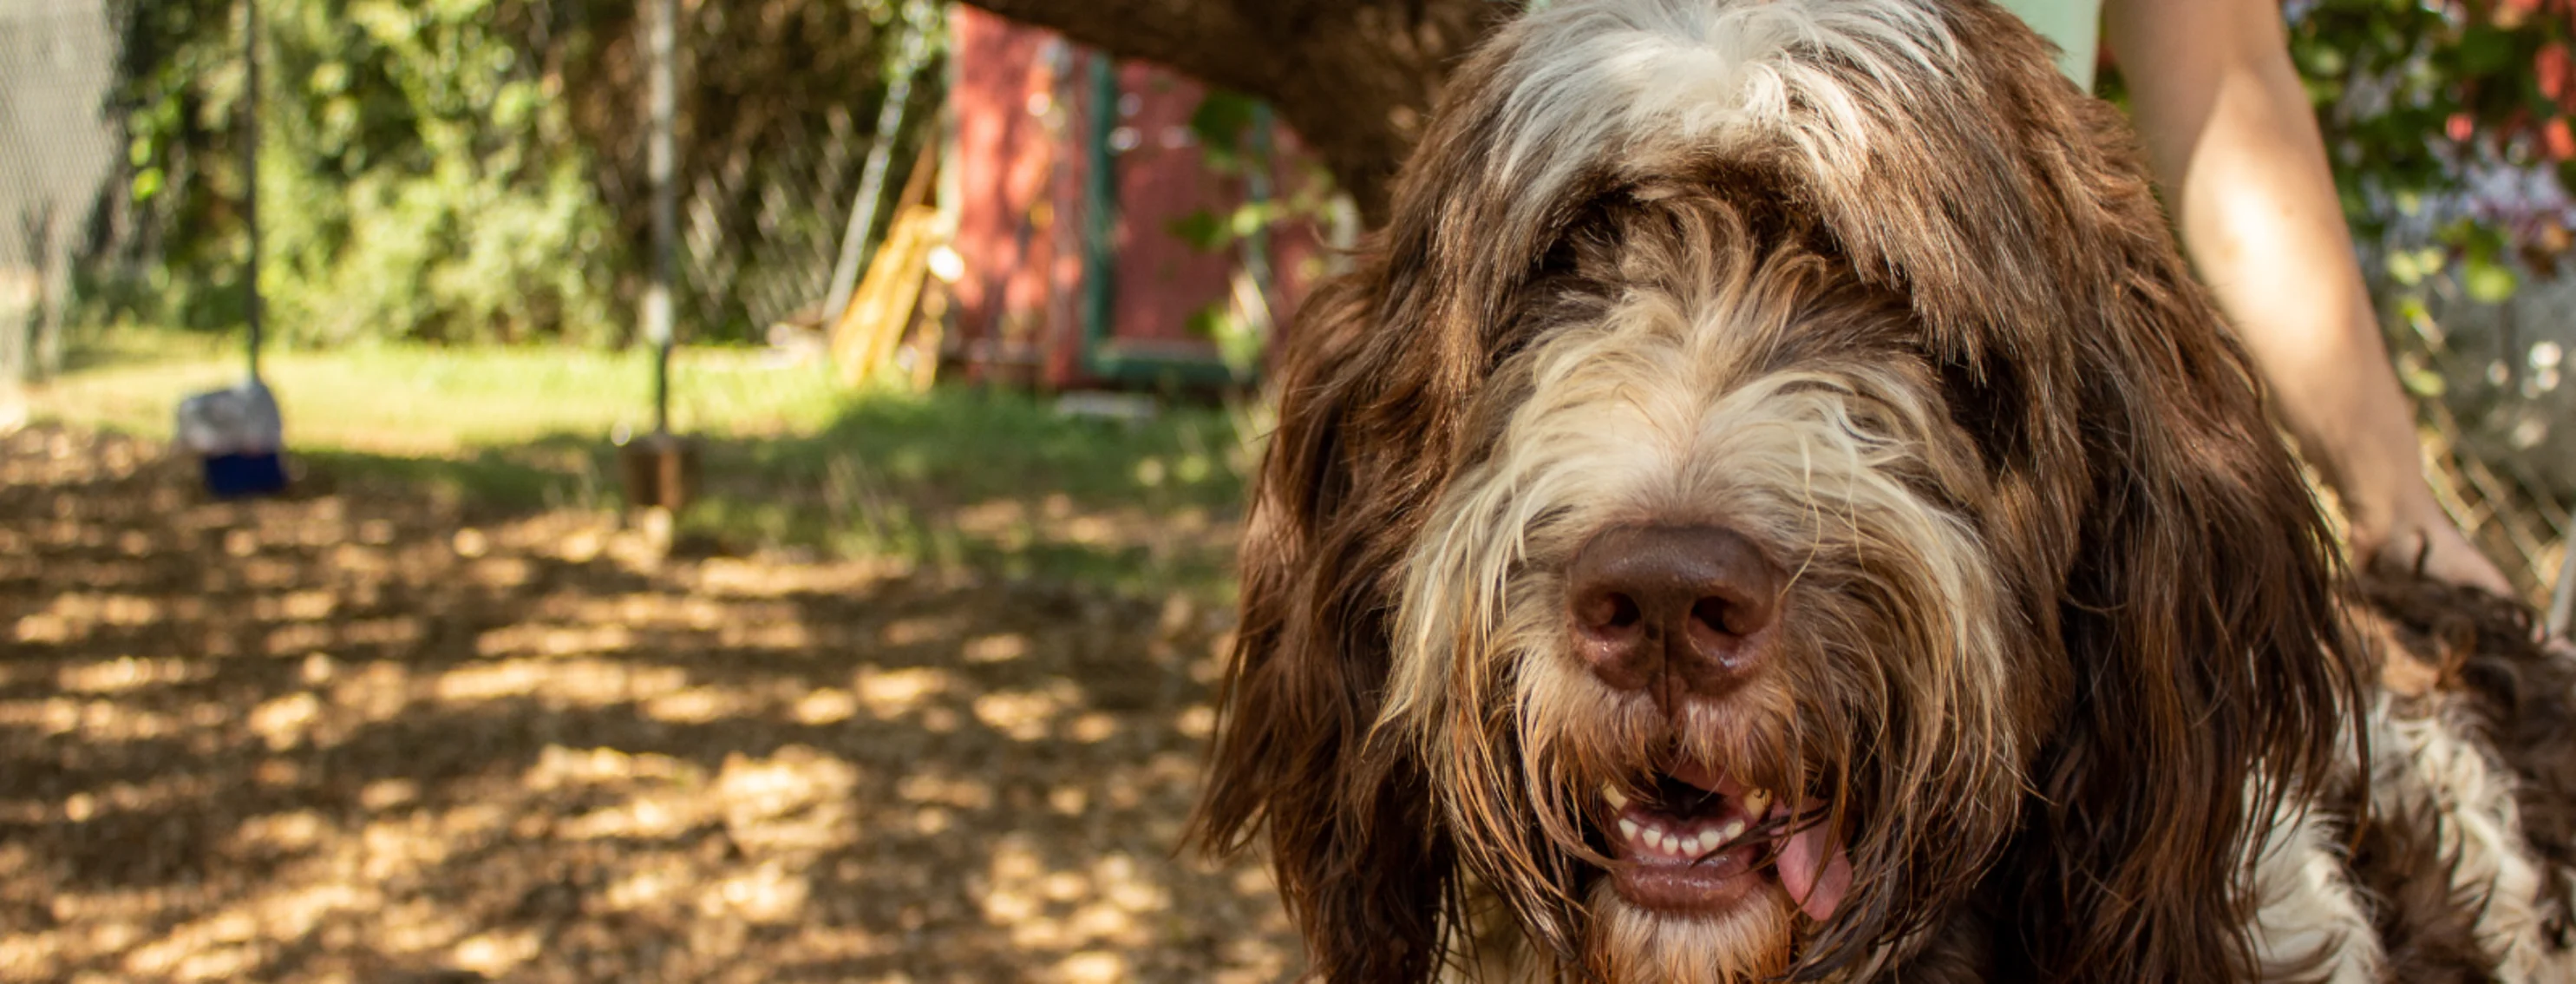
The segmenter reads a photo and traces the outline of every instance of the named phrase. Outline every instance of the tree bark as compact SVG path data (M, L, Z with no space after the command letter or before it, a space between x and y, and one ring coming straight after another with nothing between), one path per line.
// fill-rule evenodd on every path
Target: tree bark
M1352 195L1371 226L1384 218L1392 177L1417 138L1452 64L1518 4L1486 0L965 0L970 4L1018 21L1053 29L1076 41L1119 55L1158 62L1214 85L1268 100Z

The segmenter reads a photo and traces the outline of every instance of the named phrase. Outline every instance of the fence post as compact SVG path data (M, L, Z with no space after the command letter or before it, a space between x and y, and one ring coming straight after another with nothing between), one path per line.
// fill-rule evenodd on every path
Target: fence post
M2551 603L2544 623L2547 636L2551 638L2568 638L2571 617L2576 617L2576 542L2562 541L2562 562L2553 587Z
M259 384L264 323L264 306L260 280L262 265L262 238L259 211L260 110L261 68L257 0L244 0L244 45L246 84L244 95L242 165L244 172L243 215L247 237L245 310L247 323L248 374L251 382Z
M904 33L897 68L889 82L846 227L827 292L823 323L827 326L837 325L857 284L859 271L869 253L868 242L882 205L883 190L894 151L903 130L913 82L927 57L927 32L934 28L915 16L917 4L906 4L898 13L896 24Z
M645 335L656 351L653 382L655 434L669 432L669 363L674 341L673 283L677 249L675 116L676 112L676 0L650 0L653 14L649 28L650 59L648 168L652 189L653 266L644 304Z

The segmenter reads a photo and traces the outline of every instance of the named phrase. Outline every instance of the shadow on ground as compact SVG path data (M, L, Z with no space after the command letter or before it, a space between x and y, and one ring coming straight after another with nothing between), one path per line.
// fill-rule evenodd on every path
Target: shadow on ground
M826 427L809 433L757 438L701 438L702 493L683 521L684 552L728 554L783 550L810 555L890 556L937 567L1098 586L1133 594L1189 593L1199 601L1225 602L1248 452L1237 437L1239 426L1220 411L1184 407L1143 422L1070 418L1020 393L945 387L926 396L851 400ZM343 450L300 454L326 491L346 482L412 491L471 514L568 507L613 509L619 500L614 448L600 435L555 434L521 444L450 455L413 457Z
M1191 451L1175 438L1165 471L1001 488L1082 448L1017 445L995 480L943 473L956 449L923 448L915 474L900 473L904 440L887 433L863 458L885 476L846 501L922 538L922 549L837 561L754 543L659 559L642 536L560 490L597 452L569 441L406 476L399 459L322 458L300 498L256 503L204 502L186 469L143 443L55 429L0 440L0 980L354 981L1262 981L1294 971L1294 949L1262 873L1175 858L1172 849L1192 799L1226 615L1204 590L1124 591L1063 586L1045 546L1147 583L1181 584L1222 555L1231 527L1228 480L1181 475ZM851 482L822 445L716 448L709 463L721 499L728 455L788 455L739 475ZM1200 529L1121 510L1201 511ZM1019 555L1037 578L977 572ZM938 557L939 530L952 529L962 563Z

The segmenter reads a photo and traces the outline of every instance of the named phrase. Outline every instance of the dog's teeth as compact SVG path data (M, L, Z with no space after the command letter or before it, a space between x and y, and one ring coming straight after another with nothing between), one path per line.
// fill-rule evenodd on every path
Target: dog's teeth
M1623 839L1633 842L1639 841L1640 827L1635 821L1623 818L1618 821L1618 826Z
M1666 854L1679 854L1679 839L1670 833L1658 831L1656 835L1656 848Z
M1630 799L1614 785L1605 784L1602 791L1603 798L1616 810L1625 810L1630 804Z
M1743 834L1747 828L1746 822L1741 819L1729 821L1714 834L1714 841L1721 844L1731 842Z
M1740 798L1749 815L1757 819L1765 815L1773 799L1773 795L1770 791L1761 789L1747 790Z
M1685 853L1692 856L1699 856L1707 853L1716 843L1706 832L1692 836L1685 845Z

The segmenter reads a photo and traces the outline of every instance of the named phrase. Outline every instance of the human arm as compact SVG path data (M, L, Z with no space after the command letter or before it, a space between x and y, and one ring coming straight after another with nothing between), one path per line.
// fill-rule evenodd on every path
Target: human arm
M2344 506L2356 560L2365 565L2387 558L2411 564L2420 556L2428 575L2509 595L2513 587L2444 513L2424 482L2411 410L2389 363L2354 255L2314 117L2288 53L2279 6L2268 0L2106 0L2104 39L2123 69L2139 133L2196 268L2236 328L2272 393L2278 414Z

